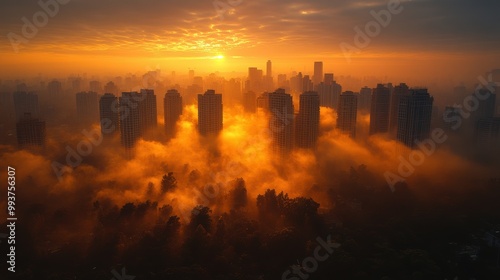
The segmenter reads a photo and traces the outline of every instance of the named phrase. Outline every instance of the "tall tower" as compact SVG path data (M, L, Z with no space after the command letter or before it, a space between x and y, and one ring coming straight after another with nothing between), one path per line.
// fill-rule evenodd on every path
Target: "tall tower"
M313 81L314 85L317 85L321 83L323 78L323 62L314 62L314 72Z
M296 139L296 145L301 148L314 148L317 142L318 137L319 133L320 109L320 105L319 96L317 92L305 92L300 95L299 112L296 119L296 129L295 133Z
M168 138L170 139L174 137L176 133L176 126L179 119L182 114L183 106L182 98L179 92L175 88L167 91L164 98L164 115L165 131Z
M360 89L360 91L358 99L358 111L364 113L369 113L370 111L371 103L371 99L372 89L368 88L369 87L364 87Z
M19 146L23 147L36 146L45 146L46 133L45 122L40 120L36 118L32 118L30 113L25 113L23 117L17 122L16 126L17 138Z
M358 96L351 91L346 91L340 95L339 105L337 113L337 128L343 132L349 134L351 138L355 138L356 132L357 110Z
M272 148L274 152L283 156L287 155L292 150L293 146L294 118L294 108L291 94L286 94L284 89L279 89L276 91L269 94L269 110L270 112L269 127L272 139Z
M316 86L315 87L315 91L317 91L319 95L320 101L320 106L325 107L336 109L338 108L338 103L339 97L342 91L342 86L334 81L332 83L328 84L323 82Z
M400 85L394 87L394 88L391 94L391 106L390 111L389 130L391 133L396 132L398 119L398 110L401 98L403 96L407 95L409 92L409 88L405 83L401 83Z
M141 137L140 119L139 106L136 102L141 102L142 96L137 92L123 92L121 97L119 98L120 106L120 120L121 142L124 147L128 149L133 147L138 139Z
M14 107L16 122L25 117L25 113L29 113L32 118L37 118L39 115L39 104L38 95L34 93L29 92L31 93L16 91L13 95Z
M95 92L80 92L76 94L76 105L77 119L80 124L85 125L91 125L99 120L99 95Z
M266 70L266 76L268 77L272 77L272 64L271 60L268 60L266 66L267 67Z
M410 148L414 148L416 145L416 140L421 141L429 137L430 131L432 113L433 97L431 97L426 89L412 89L405 95L401 96L399 108L398 112L397 139Z
M203 94L198 94L198 129L200 134L204 136L209 135L216 135L222 131L223 127L223 113L222 94L216 94L214 90L208 90Z
M141 135L145 135L146 132L157 127L157 109L156 96L153 89L141 89L140 94L142 99L138 103L139 106L140 122Z
M100 116L101 132L105 138L108 135L113 135L119 131L119 107L118 98L114 94L110 93L106 93L100 98L99 103L99 112Z
M255 113L257 109L257 97L255 92L251 91L243 93L243 106L245 111L251 113Z
M382 84L378 84L376 88L373 89L371 104L370 119L370 135L378 133L384 133L388 132L389 126L390 102L390 89Z

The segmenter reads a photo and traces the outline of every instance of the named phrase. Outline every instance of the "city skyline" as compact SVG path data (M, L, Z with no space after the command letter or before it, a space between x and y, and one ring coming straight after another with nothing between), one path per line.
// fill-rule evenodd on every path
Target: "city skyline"
M223 280L328 280L332 279L383 280L500 279L500 46L499 0L258 0L161 1L157 0L13 0L0 2L0 182L0 279Z

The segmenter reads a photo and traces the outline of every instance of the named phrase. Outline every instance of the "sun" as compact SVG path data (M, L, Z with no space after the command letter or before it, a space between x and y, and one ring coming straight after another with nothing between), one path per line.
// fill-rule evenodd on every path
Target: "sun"
M225 58L224 55L220 54L214 57L214 59L216 59L221 60Z

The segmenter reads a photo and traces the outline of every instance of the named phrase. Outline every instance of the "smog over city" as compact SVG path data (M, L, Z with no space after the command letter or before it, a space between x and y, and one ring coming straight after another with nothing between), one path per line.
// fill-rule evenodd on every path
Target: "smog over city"
M6 1L0 4L0 174L0 279L200 279L291 280L320 279L439 280L500 279L500 99L497 93L500 89L500 2L491 0L375 0L371 1L323 0L219 0L211 1L66 0Z

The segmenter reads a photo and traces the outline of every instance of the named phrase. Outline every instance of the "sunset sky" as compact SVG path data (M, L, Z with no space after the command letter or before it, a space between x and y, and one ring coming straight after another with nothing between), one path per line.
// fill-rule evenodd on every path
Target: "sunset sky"
M125 73L157 67L169 71L184 73L191 69L204 73L215 72L244 72L249 65L264 68L267 59L272 59L277 72L312 71L312 61L324 60L326 71L333 71L338 74L406 76L413 75L443 75L474 78L489 69L496 68L500 59L500 15L500 2L496 0L403 0L400 4L402 11L393 15L390 23L348 62L345 58L339 45L343 42L354 46L355 26L363 27L375 18L369 12L386 10L389 0L354 1L344 0L263 0L257 1L241 0L219 0L232 9L218 13L212 1L187 0L181 1L153 0L70 0L66 5L59 5L59 12L49 19L47 25L40 27L36 35L20 45L19 52L14 52L9 36L10 32L22 36L23 16L33 23L33 15L42 10L36 1L19 1L7 0L0 3L0 29L3 36L0 45L0 75L4 78L42 73L46 75L91 73L96 74Z

